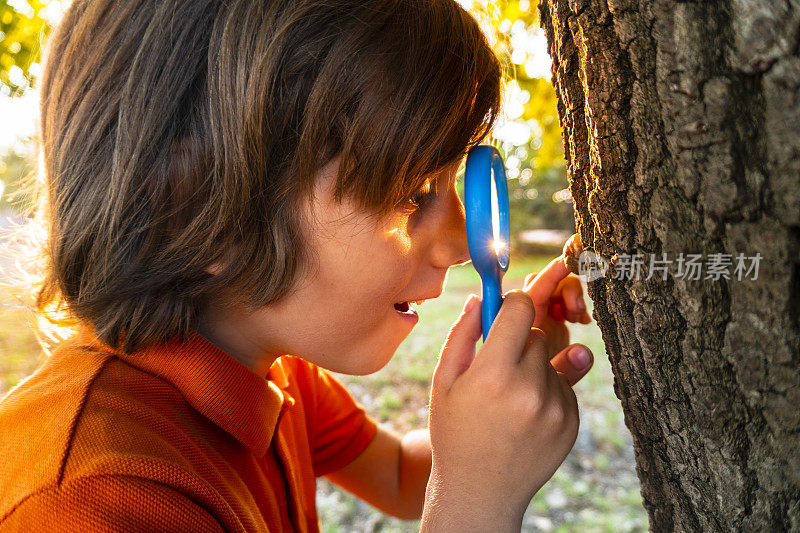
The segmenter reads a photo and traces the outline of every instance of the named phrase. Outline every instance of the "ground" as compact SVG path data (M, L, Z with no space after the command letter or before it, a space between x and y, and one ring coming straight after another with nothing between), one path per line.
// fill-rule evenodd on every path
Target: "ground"
M646 531L648 525L635 472L631 437L624 424L621 407L613 391L613 378L598 327L593 323L589 325L570 325L572 342L581 342L590 347L595 355L595 366L575 388L580 410L581 424L574 448L562 466L534 498L525 517L523 531ZM438 353L447 331L470 292L479 293L480 288L477 276L470 265L452 269L445 292L439 299L427 302L420 307L420 323L384 369L370 376L358 377L336 375L374 418L400 432L426 425L429 384ZM26 324L29 315L7 295L1 294L0 302L0 396L36 369L44 358L32 332ZM318 484L318 510L325 532L418 531L418 524L389 518L335 487L321 478ZM512 258L512 266L504 283L504 289L520 288L525 274L541 269L552 257L532 256L524 258Z

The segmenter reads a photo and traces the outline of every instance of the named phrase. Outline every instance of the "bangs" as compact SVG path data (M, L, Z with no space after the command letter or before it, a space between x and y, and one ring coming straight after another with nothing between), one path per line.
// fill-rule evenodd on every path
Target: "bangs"
M84 0L73 2L48 43L42 78L41 135L42 204L35 217L48 231L39 240L44 260L36 303L38 313L50 319L49 309L63 309L67 318L91 323L103 341L128 353L195 328L209 302L245 304L254 310L272 304L292 291L311 255L298 203L312 190L318 171L339 154L341 162L334 192L340 201L346 194L374 213L387 214L406 202L432 177L456 161L488 133L496 118L501 98L501 66L476 21L453 0L235 0L228 2L175 2Z
M322 71L312 92L304 126L312 130L317 129L329 98L314 98L315 92L325 90L352 95L339 109L326 135L317 136L313 144L301 145L297 156L316 163L307 172L320 168L336 154L341 154L341 167L335 191L336 197L352 196L366 208L381 215L394 211L419 190L430 176L461 159L471 147L481 142L490 131L498 115L501 99L502 72L500 63L474 18L452 0L437 0L429 2L371 2L367 14L353 17L352 25L370 24L369 31L351 29L345 33L361 37L342 40L330 53L330 58L342 58L326 65L330 72ZM326 146L322 161L311 156L312 147ZM332 85L319 85L332 79L326 73L337 77Z

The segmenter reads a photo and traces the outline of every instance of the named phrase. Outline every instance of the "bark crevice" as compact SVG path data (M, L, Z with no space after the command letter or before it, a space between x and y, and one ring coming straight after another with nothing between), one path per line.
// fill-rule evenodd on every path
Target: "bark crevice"
M797 429L800 425L800 328L798 324L798 227L800 223L800 140L800 61L797 56L800 3L776 7L766 0L721 0L705 3L632 0L542 0L539 15L548 40L577 226L585 247L609 259L613 267L632 254L676 257L680 254L761 254L761 277L755 280L681 279L673 268L666 279L600 279L588 285L615 378L614 387L633 437L645 506L655 530L732 530L769 529L799 523L796 502L800 493Z

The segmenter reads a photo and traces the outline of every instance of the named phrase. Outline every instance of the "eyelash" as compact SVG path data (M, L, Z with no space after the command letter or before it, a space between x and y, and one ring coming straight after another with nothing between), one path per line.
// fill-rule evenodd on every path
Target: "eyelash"
M415 209L422 209L426 207L434 197L436 193L435 189L428 183L425 189L420 192L414 196L410 199L410 203L414 206Z
M412 197L409 201L414 210L422 210L430 204L437 194L437 189L433 186L433 182L429 181L422 190ZM463 171L456 175L456 181L459 182L463 179Z

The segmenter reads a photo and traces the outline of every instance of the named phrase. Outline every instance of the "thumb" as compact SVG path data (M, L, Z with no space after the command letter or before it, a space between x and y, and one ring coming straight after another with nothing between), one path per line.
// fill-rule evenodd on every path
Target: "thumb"
M455 381L470 365L475 355L475 345L481 335L481 323L480 300L477 295L471 293L464 306L462 312L451 327L439 356L438 362L433 375L432 388L443 388L448 391Z

